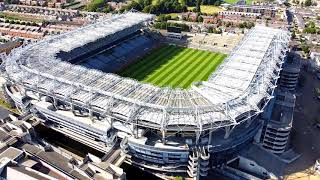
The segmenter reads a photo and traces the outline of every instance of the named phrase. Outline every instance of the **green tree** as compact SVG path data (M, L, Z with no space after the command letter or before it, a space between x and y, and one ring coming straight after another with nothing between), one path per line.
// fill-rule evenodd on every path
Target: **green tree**
M294 30L291 35L291 38L294 39L296 38L296 34Z
M103 6L106 2L103 0L95 0L91 1L91 3L87 4L85 8L87 11L94 12L99 11L99 8L102 7L103 7Z
M104 13L108 13L112 12L112 9L110 5L108 4L107 3L103 10Z
M174 178L176 179L174 180L184 180L184 178L180 176L178 176Z
M199 22L203 22L203 17L202 16L198 16L197 21Z
M303 46L301 47L303 52L307 54L309 53L310 49L308 45L304 44L305 45L301 45Z
M144 7L142 11L145 13L151 13L151 7L153 6L149 5L145 7Z
M304 4L306 5L304 6L311 6L312 5L312 1L310 0L306 0Z
M196 5L196 12L199 12L200 14L201 10L201 6L200 8L201 4L201 0L197 0Z
M127 7L126 5L126 10L129 10L134 9L140 11L142 10L142 6L137 2L136 1L132 1Z
M148 6L152 4L152 1L150 0L145 0L143 1L144 7Z
M311 28L315 28L315 23L312 21L311 20L308 24L309 27Z

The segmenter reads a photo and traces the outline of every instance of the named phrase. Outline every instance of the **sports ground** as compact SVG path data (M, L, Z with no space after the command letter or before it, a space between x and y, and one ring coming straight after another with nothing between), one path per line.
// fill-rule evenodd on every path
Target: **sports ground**
M221 63L227 55L219 53L215 53L208 51L194 49L176 46L174 45L166 45L154 50L140 60L118 73L120 75L124 77L130 77L138 80L144 82L153 84L160 87L171 86L169 87L186 89L191 86L192 82L203 81L207 80L209 76Z

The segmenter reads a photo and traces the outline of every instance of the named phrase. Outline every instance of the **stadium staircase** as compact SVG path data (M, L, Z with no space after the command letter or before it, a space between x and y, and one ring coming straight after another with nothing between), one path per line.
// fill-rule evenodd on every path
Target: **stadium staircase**
M197 179L199 179L199 176L206 176L208 175L209 165L210 154L207 149L203 146L198 146L194 148L193 147L192 151L189 156L188 167L187 172L190 177Z
M128 138L126 137L124 137L120 143L120 147L122 152L125 154L127 154L129 150L127 149L129 148L128 145Z

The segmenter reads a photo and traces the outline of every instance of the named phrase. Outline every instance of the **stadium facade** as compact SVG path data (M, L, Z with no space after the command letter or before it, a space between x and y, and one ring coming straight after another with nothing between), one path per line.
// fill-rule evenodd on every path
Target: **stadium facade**
M252 142L262 124L257 118L271 99L288 49L289 36L286 31L264 27L256 27L249 31L242 40L207 81L194 83L190 89L185 90L181 89L161 88L139 82L132 79L120 77L112 73L106 73L80 64L79 60L93 55L107 48L119 49L112 51L115 64L128 63L129 55L118 47L126 48L128 40L138 36L153 40L145 35L151 32L147 29L154 16L147 14L128 12L78 29L74 31L51 37L35 43L14 50L5 60L4 66L7 82L5 91L8 96L22 112L31 112L47 126L91 147L103 152L109 152L119 141L122 152L127 154L129 162L138 166L161 172L175 172L188 173L192 178L198 175L206 176L210 168L219 166L236 156L238 151L242 149ZM137 52L142 47L138 46L129 51Z

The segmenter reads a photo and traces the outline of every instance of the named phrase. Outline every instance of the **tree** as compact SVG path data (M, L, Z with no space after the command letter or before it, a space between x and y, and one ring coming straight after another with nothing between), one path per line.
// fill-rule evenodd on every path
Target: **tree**
M232 25L231 22L226 22L225 26L228 27L230 27Z
M153 6L149 5L145 7L144 7L142 11L145 13L151 13L151 7Z
M311 28L315 28L315 23L312 21L311 20L308 24L309 27Z
M157 10L158 10L157 6L159 5L154 5L156 6L151 6L150 8L150 12L148 13L154 14L158 14Z
M137 2L136 1L132 1L127 7L126 5L126 10L129 10L134 9L138 11L141 11L142 10L142 6Z
M294 39L295 39L296 35L295 31L293 31L291 35L291 38Z
M150 0L145 0L143 1L144 7L148 6L152 4L152 1Z
M174 178L176 179L174 180L184 180L184 178L180 176L178 176Z
M103 10L104 13L108 13L112 12L112 9L110 5L108 4L107 3Z
M221 34L222 32L223 31L219 28L213 28L212 31L212 33L217 34Z
M306 0L304 4L306 5L304 6L311 6L312 5L312 1L310 0Z
M151 1L152 0L139 0L137 1L131 1L131 3L127 5L126 10L130 10L133 9L147 13L158 14L156 15L162 14L173 13L177 13L186 12L187 10L187 6L183 5L178 1L180 0L169 0L157 1L157 2L154 6Z
M201 0L201 4L204 5L208 5L208 0Z
M201 6L200 8L201 2L201 0L197 0L196 7L196 12L201 12Z
M317 29L315 28L308 27L303 30L304 33L314 34L318 31L315 30Z
M216 0L213 5L216 6L220 6L221 2L220 0Z
M313 34L317 33L317 29L314 22L313 21L309 21L306 28L302 31L305 33L308 33Z
M103 6L105 3L105 1L103 0L93 0L92 2L86 5L85 9L88 11L94 12L99 11L99 8Z
M309 53L310 49L308 45L304 44L303 46L302 44L302 51L307 54Z

